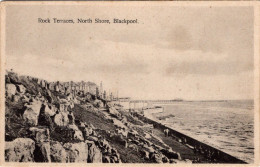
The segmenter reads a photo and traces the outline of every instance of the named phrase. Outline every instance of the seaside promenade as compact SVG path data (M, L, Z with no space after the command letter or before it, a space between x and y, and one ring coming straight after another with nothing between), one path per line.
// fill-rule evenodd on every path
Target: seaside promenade
M239 159L213 147L190 137L175 130L156 121L137 113L134 114L141 120L146 123L153 124L154 130L153 128L153 133L162 139L163 142L168 145L172 148L177 152L178 152L182 155L183 159L189 159L194 161L192 162L201 163L221 163L242 164L246 164L246 162ZM165 129L169 129L169 136L165 137L164 131Z
M93 92L85 92L82 90L67 89L71 86L65 83L61 84L57 81L54 85L43 80L26 76L20 76L12 72L7 72L6 77L5 117L6 121L5 132L5 160L8 162L54 162L69 163L73 162L82 163L163 163L246 163L238 159L187 136L167 127L136 112L130 112L117 103L111 100L107 100L99 96L99 91ZM165 129L169 129L169 136L164 134Z

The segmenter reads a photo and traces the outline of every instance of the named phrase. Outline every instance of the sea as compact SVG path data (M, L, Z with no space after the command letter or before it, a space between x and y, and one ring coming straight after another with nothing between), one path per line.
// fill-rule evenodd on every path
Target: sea
M176 102L169 104L157 104L164 108L163 112L158 113L146 114L152 119L158 121L174 129L200 141L210 145L244 161L248 163L254 163L254 100L229 100L227 101L188 101Z

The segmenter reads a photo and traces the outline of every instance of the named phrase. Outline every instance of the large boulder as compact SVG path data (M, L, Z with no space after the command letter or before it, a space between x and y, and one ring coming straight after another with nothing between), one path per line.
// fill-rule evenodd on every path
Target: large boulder
M149 139L151 138L151 135L150 134L145 132L144 134L144 138Z
M51 162L56 162L65 163L66 161L66 159L67 155L65 150L61 144L59 142L55 141L51 141L50 144L51 145L50 152Z
M142 158L143 156L145 160L149 160L149 152L145 150L140 150L140 152L142 156Z
M138 132L135 130L131 129L128 133L128 134L129 137L133 137L134 138L138 136Z
M158 153L151 153L150 156L150 160L155 163L163 163L163 155Z
M128 129L122 122L116 119L113 119L113 123L116 127L122 129L126 129L124 130Z
M75 124L71 125L68 125L68 129L71 129L73 133L73 139L77 140L84 141L84 139L83 134Z
M78 143L68 143L64 144L64 146L62 147L64 147L67 154L66 161L67 162L87 162L88 154L88 145L86 143L82 142Z
M102 163L102 155L101 151L97 148L93 141L90 141L86 140L85 142L88 146L88 162L93 163Z
M52 103L53 101L53 97L51 92L49 92L51 91L47 89L47 94L46 98L49 103Z
M172 151L173 150L166 149L162 149L161 152L169 159L176 159L181 160L181 156L180 153Z
M20 83L20 81L21 81L19 76L17 74L13 72L8 72L8 76L10 80L10 82L16 84Z
M108 156L103 156L102 159L102 163L110 163L110 157Z
M124 137L128 137L128 131L126 130L120 129L116 129L116 131L114 131L118 134L122 134Z
M69 103L67 99L63 98L61 98L60 97L59 102L63 104L68 104Z
M71 112L68 114L69 124L74 124L75 122L75 118L73 112Z
M50 106L50 108L47 104L45 105L44 106L44 114L50 116L52 116L56 114L56 110L57 110L54 106Z
M41 79L37 79L37 84L40 85L42 80Z
M60 90L59 85L55 85L55 87L54 87L56 92L59 92Z
M21 98L21 96L19 95L13 95L12 98L12 102L18 102Z
M34 154L34 158L35 162L51 162L51 159L50 154L51 156L50 149L50 143L48 142L42 142L40 143L36 143L35 148Z
M29 105L27 105L23 115L23 117L27 122L28 123L35 126L38 125L38 120L40 112L40 111L42 104L40 101L35 100Z
M9 98L10 98L14 95L16 94L16 86L13 84L6 84L6 93Z
M154 153L155 152L154 148L150 146L150 147L146 145L144 145L143 148L143 150L148 151L150 153Z
M69 123L68 113L66 112L60 112L60 113L55 115L54 120L55 124L58 126L59 126L63 127L68 125Z
M28 97L25 95L24 94L21 98L22 102L25 103L29 103L30 99L29 95Z
M46 86L46 81L45 80L41 80L40 83L41 87L45 88Z
M94 136L89 136L85 138L87 139L85 140L96 142L98 142L98 137Z
M26 92L26 88L22 85L17 85L17 89L19 93L24 94Z
M93 105L99 108L103 108L104 106L101 100L96 99L93 103Z
M78 130L74 132L73 138L76 140L84 141L84 138L82 132L79 130Z
M119 144L124 145L127 149L128 142L127 144L127 140L123 135L114 133L115 134L112 134L110 135L112 139L113 140Z
M37 142L35 143L48 142L49 142L50 138L50 133L48 128L44 127L32 127L29 129L31 132L31 136L34 140L35 141Z
M71 124L67 126L69 130L70 129L72 130L75 131L79 130L78 126L74 124Z
M92 128L85 127L85 129L84 127L82 133L83 131L83 135L84 139L85 139L91 135L93 134L93 132Z
M121 114L113 107L109 107L109 113L115 116L119 116Z
M34 154L34 160L37 162L51 162L50 155L50 145L49 141L50 137L49 133L49 129L45 127L32 127L29 129L31 133L31 136L34 140L36 142Z
M34 157L35 143L32 139L26 138L18 138L11 142L5 142L5 160L8 162L32 162L34 161Z
M69 103L69 106L72 110L74 107L74 102L71 100Z
M106 147L104 148L108 147L111 147L106 139L100 139L99 142L100 147Z

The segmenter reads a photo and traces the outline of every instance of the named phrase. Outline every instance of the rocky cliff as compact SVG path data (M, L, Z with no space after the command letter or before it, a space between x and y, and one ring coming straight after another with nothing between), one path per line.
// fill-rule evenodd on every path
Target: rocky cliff
M49 84L47 81L27 76L20 76L12 72L7 72L5 78L6 82L5 101L5 126L5 160L13 162L49 162L72 163L74 162L97 163L177 163L182 162L189 163L189 160L182 160L180 153L174 151L174 149L166 144L157 136L153 132L153 126L143 122L136 117L119 106L97 97L93 94L89 92L79 92L75 95L67 91L63 91L58 89L50 89Z

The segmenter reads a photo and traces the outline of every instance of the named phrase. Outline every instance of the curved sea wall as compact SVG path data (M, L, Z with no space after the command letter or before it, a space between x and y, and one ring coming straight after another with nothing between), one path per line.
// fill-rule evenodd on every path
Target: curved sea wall
M169 129L169 135L171 136L177 140L179 140L185 144L194 148L199 148L202 150L211 150L211 152L213 152L217 153L216 158L220 161L224 163L246 164L247 163L243 161L222 151L206 144L199 141L195 139L177 131L160 123L143 116L144 115L136 114L137 117L141 120L146 123L153 124L154 128L157 128L164 132L165 129Z

